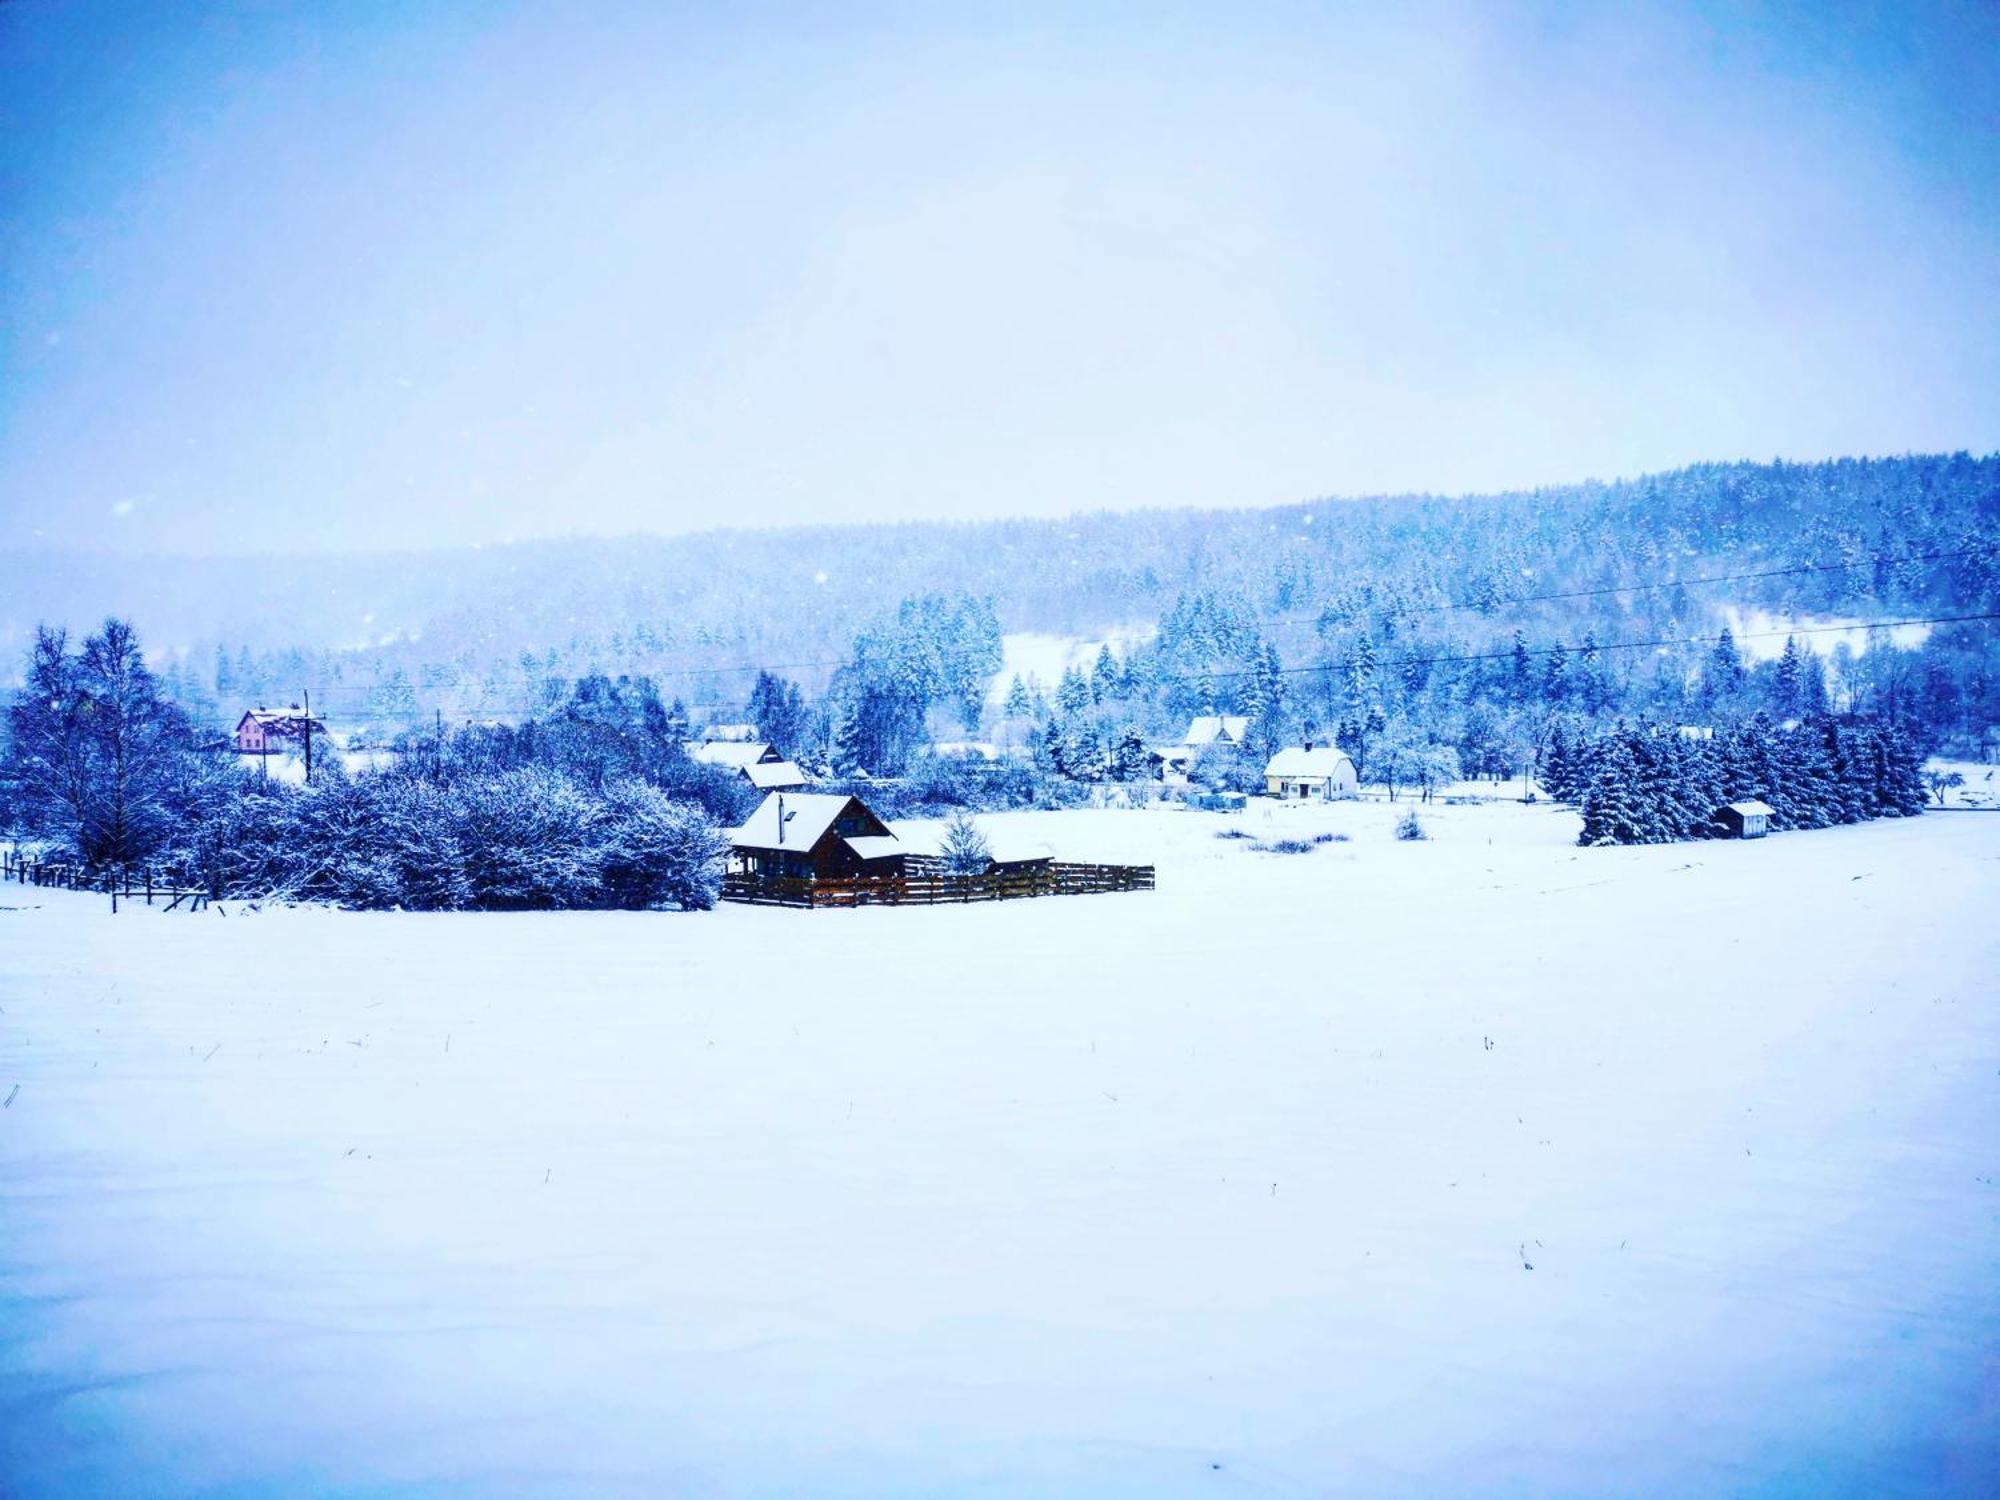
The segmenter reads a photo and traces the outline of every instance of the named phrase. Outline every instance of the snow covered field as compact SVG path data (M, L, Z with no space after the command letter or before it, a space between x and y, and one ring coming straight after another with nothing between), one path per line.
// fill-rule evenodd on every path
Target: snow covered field
M0 1492L11 1494L891 1495L1993 1494L2000 1471L2000 817L1951 814L1745 843L1579 851L1571 814L1506 804L1425 809L1431 842L1392 839L1401 806L1344 804L1216 816L1170 810L1010 815L988 825L1071 858L1157 860L1158 893L918 910L465 916L109 911L101 898L0 887L0 1411ZM1263 840L1333 830L1349 837L1292 857L1213 836L1233 825Z

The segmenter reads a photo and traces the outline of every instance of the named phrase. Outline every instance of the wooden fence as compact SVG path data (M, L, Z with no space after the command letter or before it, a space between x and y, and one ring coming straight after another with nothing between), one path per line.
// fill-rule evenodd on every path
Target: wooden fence
M179 908L194 911L210 907L226 916L225 910L207 889L179 887L157 880L151 868L135 871L128 867L91 870L72 862L36 858L9 851L0 851L0 879L35 887L74 890L109 895L114 914L122 901L142 901L149 907L156 904L169 911Z
M924 866L901 875L839 879L768 878L740 873L725 874L721 895L724 901L800 908L954 904L1051 896L1154 890L1155 867L1052 862L1003 870L979 876L951 876Z

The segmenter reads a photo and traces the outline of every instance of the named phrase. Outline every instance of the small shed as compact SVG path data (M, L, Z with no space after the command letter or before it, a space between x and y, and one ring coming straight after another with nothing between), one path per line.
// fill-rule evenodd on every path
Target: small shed
M1747 800L1725 805L1716 812L1717 821L1726 831L1726 836L1747 839L1764 837L1770 830L1770 821L1775 811L1763 801Z
M731 866L739 873L771 879L839 879L900 874L909 851L886 824L859 799L851 795L773 791L731 836Z
M1289 747L1278 751L1266 765L1264 773L1267 795L1287 799L1314 799L1328 801L1356 796L1358 789L1358 776L1353 762L1344 752L1333 746L1314 746L1309 743L1302 747Z

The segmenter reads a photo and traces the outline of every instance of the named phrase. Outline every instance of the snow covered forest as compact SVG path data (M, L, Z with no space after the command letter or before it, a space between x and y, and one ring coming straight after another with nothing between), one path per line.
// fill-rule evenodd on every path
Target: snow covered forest
M452 552L241 559L14 551L0 556L12 585L0 621L0 652L17 663L41 622L84 632L114 614L140 623L171 694L212 722L246 699L291 700L307 687L339 717L383 735L446 720L521 719L558 686L592 674L645 675L704 719L740 708L761 667L793 678L818 699L861 637L895 619L899 600L955 600L946 616L924 622L932 670L989 671L997 635L1108 641L1137 674L1127 700L1168 720L1198 706L1255 707L1274 656L1299 715L1333 727L1345 663L1381 663L1390 702L1503 711L1532 703L1681 713L1707 648L1729 627L1765 666L1778 654L1787 626L1991 613L2000 590L2000 457L1957 454L1802 463L1704 465L1642 479L1492 496L1325 500L1260 510L1099 513L1058 521L952 522L527 543ZM1866 668L1838 634L1817 637L1841 700L1910 698L1941 733L1975 734L1998 717L1983 630L1913 626L1925 652ZM1476 722L1458 732L1477 760L1485 730ZM925 689L942 701L965 684L936 682Z
M1584 811L1586 843L1704 837L1718 803L1760 798L1783 830L1921 812L1926 754L1982 755L2000 719L2000 459L1954 458L1702 468L1639 483L1485 499L1349 502L1252 514L1089 517L1067 527L1029 524L728 535L656 545L661 578L591 591L598 628L531 645L537 615L488 577L455 624L371 648L263 650L225 641L143 645L117 618L72 648L61 626L41 628L26 652L0 758L0 811L11 830L92 866L154 864L205 887L410 907L711 904L719 836L753 801L739 778L687 755L709 722L742 722L829 789L862 785L885 814L1074 804L1095 784L1147 784L1157 772L1148 748L1202 713L1245 716L1243 742L1208 746L1190 770L1197 787L1257 792L1268 757L1296 741L1338 744L1367 785L1424 795L1463 778L1521 777ZM245 779L223 748L226 728L246 706L289 696L323 704L338 745L379 751L374 767L349 776L329 752L304 789ZM1078 630L1056 679L1005 669L1010 634ZM876 605L797 579L860 577ZM883 581L900 573L926 587L885 609ZM712 566L703 587L676 583L675 557ZM129 585L187 629L154 585ZM767 568L789 587L747 586Z

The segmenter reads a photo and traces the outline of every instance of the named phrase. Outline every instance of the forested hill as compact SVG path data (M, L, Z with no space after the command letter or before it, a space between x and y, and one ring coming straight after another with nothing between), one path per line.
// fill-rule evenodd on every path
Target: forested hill
M1634 480L1457 499L1423 496L1318 501L1257 510L1097 513L1060 521L946 522L538 542L418 554L202 559L13 550L0 553L0 654L12 665L38 620L86 627L112 612L141 622L153 651L377 647L402 661L509 661L525 650L645 669L648 660L787 663L822 658L908 594L959 593L992 598L1003 630L1082 635L1159 620L1185 594L1227 596L1253 619L1420 615L1450 604L1484 607L1451 615L1457 640L1522 630L1539 637L1713 626L1726 608L1854 617L1993 607L2000 590L2000 457L1959 454L1801 464L1709 464ZM1615 591L1636 583L1818 566L1688 590Z

